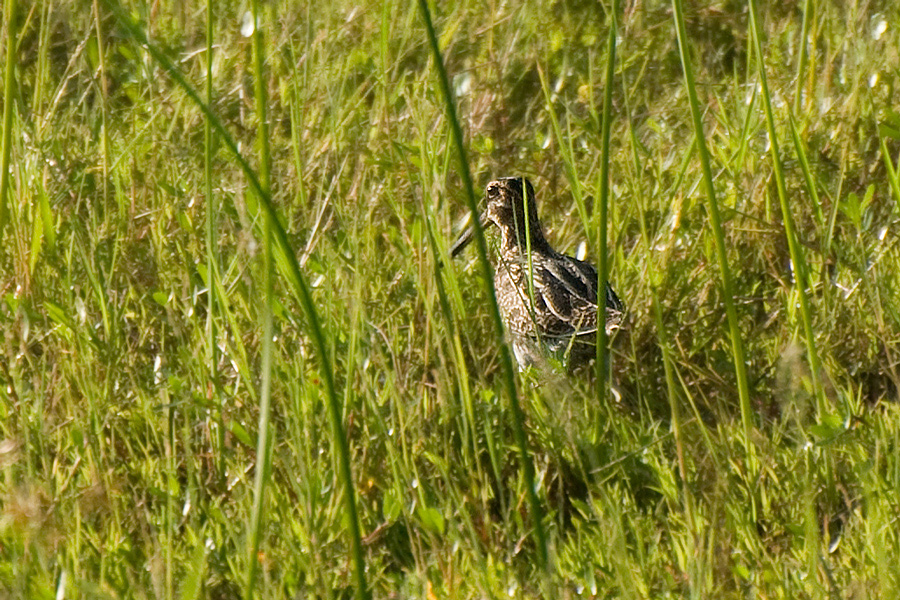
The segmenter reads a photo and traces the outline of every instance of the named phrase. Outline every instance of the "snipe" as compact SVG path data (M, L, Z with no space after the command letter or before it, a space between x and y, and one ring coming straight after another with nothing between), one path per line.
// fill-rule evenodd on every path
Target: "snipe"
M509 334L515 356L521 368L539 362L544 354L549 354L565 362L570 371L576 369L590 361L595 355L598 322L598 275L593 265L555 251L545 239L538 216L533 185L526 179L514 177L492 181L486 187L487 205L479 220L484 228L493 223L499 228L501 237L498 256L493 259L494 280L498 303ZM604 292L605 299L604 326L607 333L617 330L623 318L624 305L607 282ZM469 227L451 248L451 256L456 257L473 238L474 227Z

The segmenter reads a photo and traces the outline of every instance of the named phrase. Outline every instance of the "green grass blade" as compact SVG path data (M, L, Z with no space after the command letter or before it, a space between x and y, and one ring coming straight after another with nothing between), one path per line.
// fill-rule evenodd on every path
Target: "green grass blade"
M676 446L676 456L680 472L685 519L696 555L697 531L693 496L690 485L693 474L688 472L687 464L684 459L686 443L684 439L683 426L679 396L676 390L676 375L669 334L665 321L659 291L666 274L657 269L655 260L649 259L646 263L648 287L651 298L658 345L662 357L666 387L666 392L672 423L672 431ZM650 210L649 204L638 190L638 176L641 171L638 150L638 142L633 124L630 104L626 93L624 102L628 121L632 174L630 181L632 197L641 199L637 207L641 239L648 255L652 254L653 241L647 223ZM714 445L702 420L697 417L696 422L706 444L707 450L718 465L718 459ZM692 591L702 590L702 582L692 580ZM697 414L695 405L691 399L691 405ZM666 264L664 257L659 263ZM690 400L690 391L686 394Z
M447 113L460 165L460 172L464 185L475 233L474 239L483 277L491 299L489 307L499 345L505 385L510 404L514 430L519 450L526 490L532 514L540 564L543 569L550 570L549 555L546 537L543 526L543 513L535 487L534 465L531 460L524 430L524 417L518 399L510 350L505 341L504 328L496 298L492 269L487 257L487 245L478 217L478 209L464 145L462 130L456 113L455 103L438 43L427 0L419 0L419 5L426 28L445 103Z
M793 110L795 114L800 114L801 105L804 89L805 77L809 56L809 34L810 28L814 15L814 9L813 0L805 0L803 10L803 17L799 45L799 53L796 77L796 85L794 95L794 105Z
M269 212L264 212L261 224L263 231L263 296L261 306L262 335L261 352L260 402L254 485L254 495L248 539L248 570L244 597L248 600L253 599L255 585L266 488L270 471L271 447L274 441L270 439L271 384L274 328L272 310L274 300L272 252L272 217ZM253 31L253 60L255 103L260 182L263 189L260 199L270 194L271 172L268 139L266 84L263 66L263 44L258 0L252 0L251 11L254 24Z
M13 98L15 83L16 31L15 23L16 5L16 0L6 0L4 6L4 21L6 25L6 39L4 77L2 143L0 143L0 241L5 228L7 207L6 202L9 191L10 175L11 136L13 121Z
M100 98L101 124L101 145L102 187L104 205L108 204L110 165L109 123L108 96L108 81L106 71L106 60L104 48L104 36L101 28L102 22L98 0L93 0L92 6L94 19L94 31L97 44L97 54L99 69L99 75L101 91ZM125 215L120 215L121 220Z
M341 419L341 403L336 393L332 365L326 345L325 336L309 287L301 271L295 254L290 246L285 232L278 219L269 195L263 187L258 176L240 152L233 138L209 105L204 102L168 57L149 41L142 29L112 0L104 0L109 9L113 12L118 22L151 56L204 114L237 163L261 203L255 208L264 212L271 228L275 250L274 263L307 316L310 335L319 360L326 396L334 443L337 453L349 524L358 597L368 596L360 528L349 458L349 446Z
M680 55L691 111L697 147L703 173L703 180L708 201L709 218L714 237L717 257L719 262L723 296L730 332L733 361L735 366L744 436L743 441L751 473L755 473L757 469L755 453L751 437L754 419L751 404L744 348L735 306L731 272L728 262L719 208L715 193L710 162L694 80L685 26L682 0L673 0L673 8Z
M788 200L782 164L778 148L778 140L765 71L765 65L762 50L756 1L750 0L749 5L751 34L754 44L761 89L761 96L766 118L767 128L777 190L783 221L783 225L795 274L796 287L801 309L801 316L815 396L817 398L819 414L823 415L826 409L824 393L819 379L820 365L813 329L811 310L808 297L808 266L801 246L798 240Z
M617 18L619 7L619 0L613 0L609 21L606 72L601 129L601 145L602 143L597 248L598 254L597 315L596 374L598 403L605 404L607 389L607 372L608 338L605 325L606 288L608 279L608 254L607 250L608 222L610 143L610 132L612 117L612 94L615 73L616 51L616 42L618 26Z
M793 116L789 116L789 123L791 136L795 151L798 157L806 186L812 202L812 206L820 231L824 231L826 224L820 198L816 187L815 180L810 167L809 160ZM824 249L824 253L828 255L828 249Z
M565 171L586 235L590 237L593 232L589 226L586 208L571 146L571 136L567 139L563 134L553 104L553 96L543 69L538 63L537 68L544 97L554 137L557 142ZM589 238L589 243L594 243Z
M225 479L225 461L221 453L225 444L225 426L223 420L223 398L220 392L218 366L219 356L217 338L217 311L220 283L220 270L216 236L219 205L213 190L213 181L212 165L215 140L211 121L208 117L204 119L204 186L207 205L206 210L206 256L207 278L207 341L209 356L209 388L217 405L216 419L218 420L216 445L220 453L216 459L217 475L220 483ZM212 75L214 30L213 25L213 0L207 0L206 13L206 104L213 106L213 79Z

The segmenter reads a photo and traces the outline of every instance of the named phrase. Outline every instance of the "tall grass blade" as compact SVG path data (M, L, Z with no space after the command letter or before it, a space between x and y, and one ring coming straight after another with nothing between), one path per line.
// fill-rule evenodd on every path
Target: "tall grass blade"
M458 389L462 399L465 416L462 434L466 455L477 450L475 431L476 424L474 404L469 384L469 375L462 351L462 346L458 329L453 313L448 292L441 271L447 271L448 277L453 277L451 269L441 269L441 261L449 261L450 257L445 248L440 245L437 224L432 205L423 199L421 203L423 216L425 220L427 237L432 256L441 258L434 261L433 273L441 314L446 325L449 338L447 345L454 358L452 368L458 381ZM480 464L476 459L475 464L480 472ZM458 293L458 289L454 284L453 291Z
M607 372L608 338L605 325L606 288L608 279L608 257L607 248L608 226L607 221L608 215L610 144L610 132L612 117L612 94L615 70L619 1L613 0L609 22L606 72L601 129L601 141L602 149L600 183L597 252L598 250L597 315L596 374L597 398L601 405L605 404L607 389Z
M710 224L713 231L717 257L719 262L723 296L730 332L733 361L735 366L744 436L743 442L752 478L757 469L755 453L751 437L753 417L742 337L735 307L731 272L728 261L718 204L713 183L710 161L693 75L684 18L682 0L673 0L673 9L680 55L690 106L695 133L695 138L703 173L703 179L708 201ZM756 509L754 504L753 511L755 517Z
M819 415L823 415L826 409L824 392L819 380L820 366L812 324L812 318L808 295L808 266L801 246L798 240L788 200L782 164L778 148L777 134L765 70L756 0L749 0L751 36L755 50L762 101L766 118L767 128L777 190L783 221L783 225L795 274L796 292L799 297L801 316L811 372L812 383L817 400Z
M141 27L130 18L114 0L104 0L118 22L151 56L204 114L241 169L260 201L253 216L258 216L258 211L263 211L270 227L274 245L274 263L307 316L311 339L319 360L332 430L332 436L337 453L349 524L355 573L357 582L357 596L363 598L368 596L360 530L349 457L349 446L341 419L341 404L335 390L334 376L323 329L307 282L301 272L297 258L278 219L269 195L262 185L258 176L240 152L233 138L209 105L205 103L172 62L162 51L149 41Z
M819 230L824 231L826 224L824 214L819 196L806 151L795 122L793 116L789 115L789 123L792 141L798 158L808 192L812 201L812 206ZM828 255L828 249L824 249L824 253Z
M245 594L247 600L253 598L255 584L266 487L270 470L270 441L271 379L274 331L272 309L273 303L272 218L268 212L264 212L261 225L263 232L263 300L261 304L262 338L261 349L262 355L261 366L259 419L254 482L254 494L249 535L248 569ZM259 170L262 195L269 196L271 179L268 134L266 89L263 66L263 44L258 0L252 0L251 11L254 24L252 46L256 119L257 123L257 147L259 155Z
M210 118L204 118L204 185L206 200L206 256L207 278L207 341L209 353L209 392L217 406L217 434L216 445L219 452L215 462L219 481L224 481L225 463L221 454L225 443L225 428L223 418L222 396L219 389L218 363L219 359L217 337L217 310L220 281L216 234L218 226L218 203L213 190L212 177L212 163L215 141L212 124ZM213 103L213 80L212 76L213 54L213 0L207 0L206 13L206 102L210 107Z
M553 104L553 95L550 90L549 83L542 67L538 63L537 68L547 108L547 114L550 120L553 133L557 143L565 171L586 235L590 238L593 232L589 226L587 213L582 192L581 184L578 175L571 145L571 136L567 139L563 134ZM593 240L588 240L592 244Z
M658 345L662 357L667 396L672 422L672 432L675 440L677 460L681 479L685 518L694 548L698 546L698 535L695 516L693 495L690 486L691 481L684 458L685 452L685 444L683 432L683 423L680 409L675 370L668 330L666 326L659 291L665 276L657 267L657 263L649 258L646 263L648 286L651 298ZM638 206L638 218L642 241L649 257L652 253L653 243L647 222L650 209L647 202L643 201L644 195L639 192L636 184L632 184L631 197L642 199ZM626 92L624 101L627 112L632 155L632 182L637 181L640 170L640 160L638 154L638 142L631 118L631 109ZM718 459L715 453L715 447L710 438L702 419L696 418L697 423L710 454L717 463ZM702 585L702 581L691 579L692 591L696 592ZM658 264L667 264L663 258ZM698 554L695 549L694 557Z
M531 509L540 564L548 572L550 567L547 541L543 526L543 513L535 487L534 465L531 461L524 429L524 417L518 400L511 354L505 340L503 323L496 300L492 269L487 256L487 247L483 231L479 222L477 204L465 149L462 131L456 112L455 102L438 43L427 0L417 0L424 21L440 83L460 165L460 172L464 185L474 230L478 259L490 300L489 306L499 347L506 391L509 398L514 430L519 451L528 500Z
M110 152L109 136L108 83L106 71L106 60L104 46L104 38L101 26L102 22L98 0L93 0L92 4L97 45L97 54L101 92L99 101L101 116L101 146L102 188L104 204L108 203L109 198ZM124 215L120 214L119 218L124 222Z
M795 114L800 115L801 104L804 92L805 77L809 56L809 36L810 28L814 15L814 9L813 0L804 0L803 15L799 45L799 53L796 77L796 86L794 94L794 103L793 110Z
M3 110L2 141L0 145L0 241L5 230L7 209L6 204L9 191L10 177L11 136L13 120L13 99L15 84L14 74L15 70L16 44L16 29L15 24L16 0L6 0L4 6L4 22L6 26L6 37L4 77Z

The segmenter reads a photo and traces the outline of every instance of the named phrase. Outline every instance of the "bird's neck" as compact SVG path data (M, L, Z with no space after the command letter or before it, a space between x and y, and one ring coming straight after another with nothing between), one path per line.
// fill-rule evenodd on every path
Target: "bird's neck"
M530 223L530 229L526 229L523 223L517 229L513 224L501 228L501 250L503 254L509 256L522 255L526 253L529 249L533 252L544 252L549 250L549 246L545 239L539 223Z

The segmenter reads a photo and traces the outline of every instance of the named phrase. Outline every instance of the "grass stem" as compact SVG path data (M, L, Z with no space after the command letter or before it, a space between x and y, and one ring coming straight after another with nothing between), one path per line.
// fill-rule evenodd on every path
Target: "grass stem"
M266 490L270 469L270 442L271 384L274 327L272 311L273 302L272 217L269 212L262 213L263 284L261 310L261 350L262 354L259 397L260 401L253 502L249 534L248 571L244 598L248 600L253 599L255 584ZM266 83L263 61L263 45L259 1L251 0L251 9L253 24L252 48L256 118L260 183L263 189L261 196L269 196L271 179L268 134Z
M716 197L705 134L694 80L688 40L685 28L682 0L673 0L673 9L681 62L688 95L695 135L696 144L700 159L703 175L703 180L708 202L707 207L720 269L723 296L730 333L733 359L737 381L744 437L743 441L749 469L748 481L754 480L757 469L755 453L751 435L754 418L751 403L743 342L735 306L731 270L729 266L718 202ZM754 499L753 513L755 518L756 508Z
M799 298L801 317L811 373L811 379L820 417L826 412L825 396L820 381L820 363L816 346L810 305L808 295L808 268L801 244L797 238L793 218L788 201L784 173L779 151L778 140L765 69L759 20L756 0L750 0L749 4L751 37L754 43L762 101L766 118L767 129L777 191L782 214L783 226L787 240L795 277L795 290Z
M6 226L7 204L7 198L9 194L10 175L11 138L13 119L13 101L15 85L16 45L17 36L15 24L16 0L5 0L4 7L4 22L6 26L6 39L4 77L2 142L0 146L0 239L1 241Z
M606 288L609 277L607 244L608 230L609 177L610 153L610 132L612 117L612 94L614 87L619 0L613 0L610 12L607 45L607 54L606 71L601 128L601 161L597 247L598 255L597 308L596 381L598 402L602 405L606 402L607 386L607 373L608 337L605 325Z
M534 467L530 455L524 428L524 417L519 402L515 382L515 377L510 350L505 341L504 327L497 303L492 270L487 254L487 246L478 216L478 209L464 144L463 135L456 112L455 102L438 43L427 0L419 0L419 5L425 25L445 103L445 107L460 165L460 171L475 233L474 237L480 266L490 300L489 308L500 350L501 363L503 368L503 379L510 404L515 435L518 446L528 501L531 509L540 566L546 570L550 570L548 547L543 525L543 514L535 487Z

